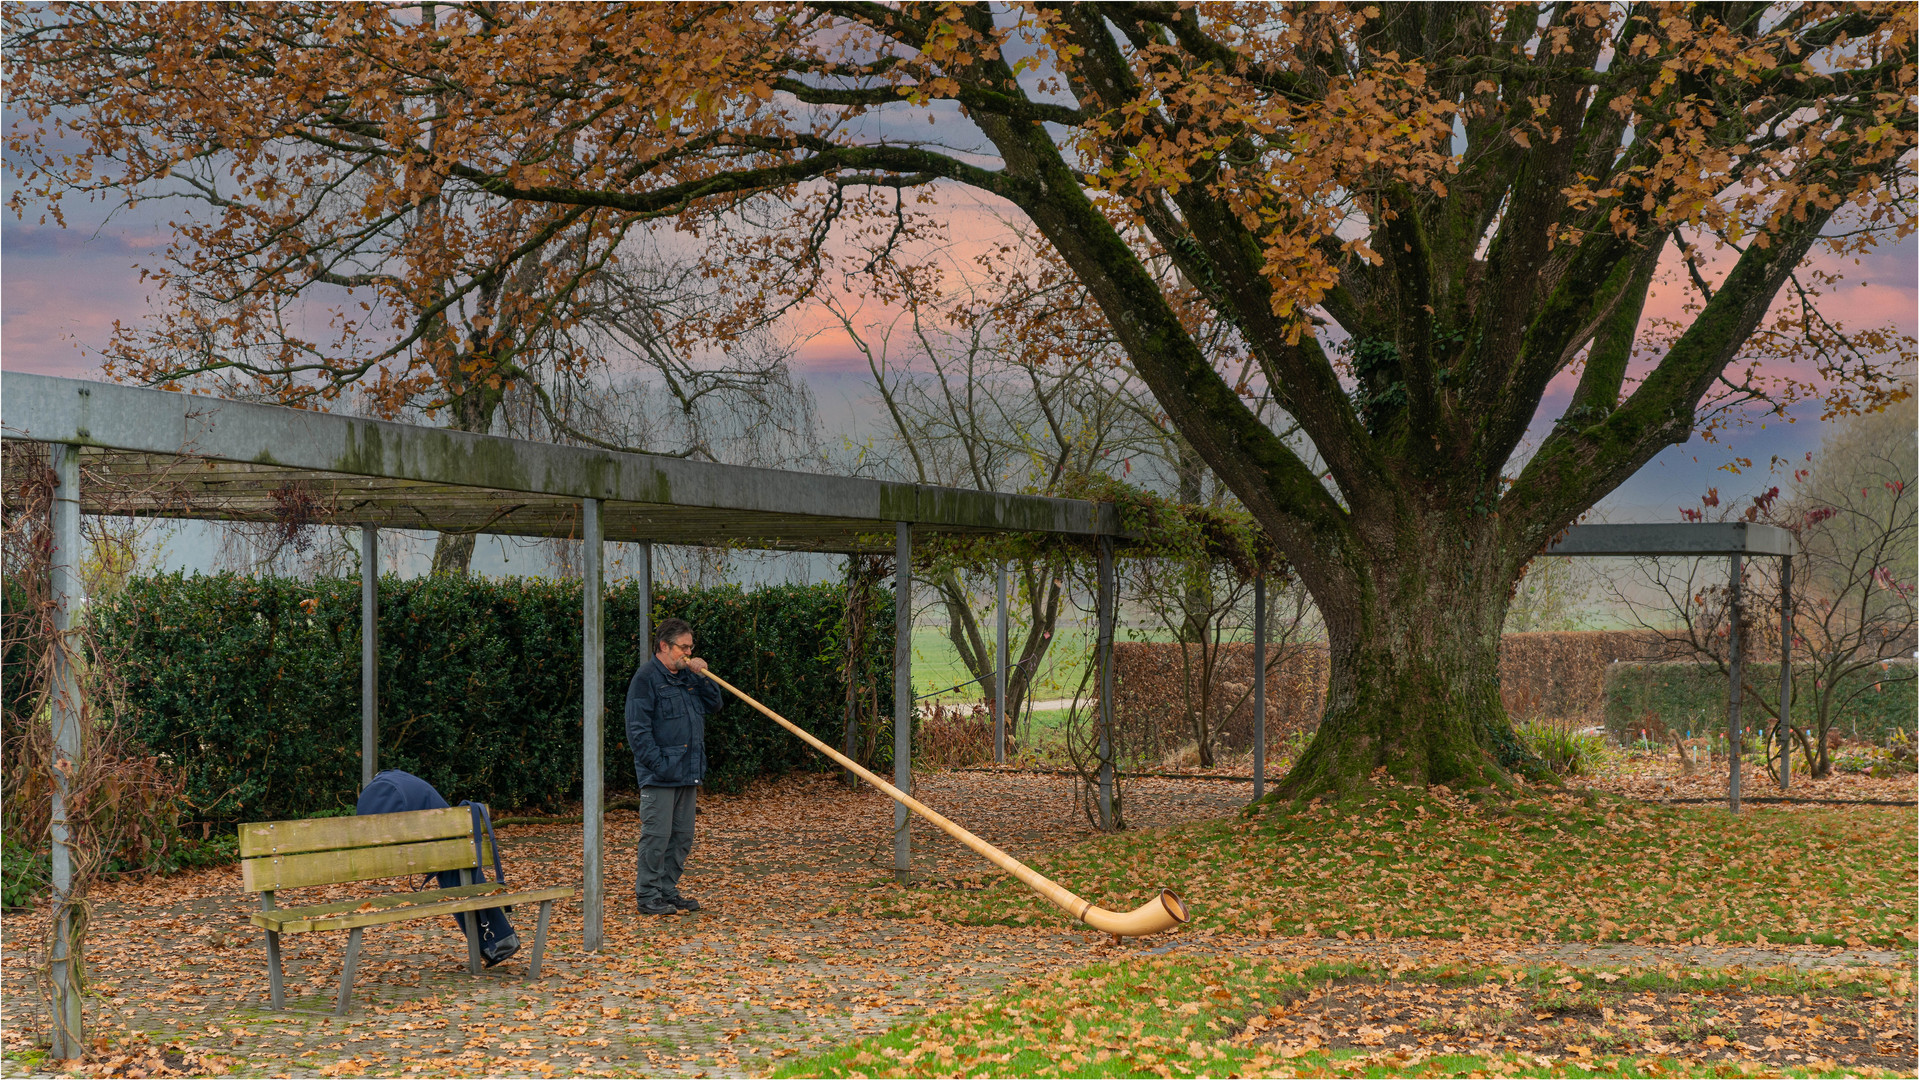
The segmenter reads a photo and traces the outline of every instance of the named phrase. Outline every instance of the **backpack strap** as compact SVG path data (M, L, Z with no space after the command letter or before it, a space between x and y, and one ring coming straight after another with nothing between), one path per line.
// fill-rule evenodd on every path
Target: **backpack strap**
M491 844L495 871L495 881L505 885L503 867L500 857L499 845L491 824L489 810L484 803L467 802L472 819L472 838L474 843L476 875L481 882L485 881L482 857L482 835Z

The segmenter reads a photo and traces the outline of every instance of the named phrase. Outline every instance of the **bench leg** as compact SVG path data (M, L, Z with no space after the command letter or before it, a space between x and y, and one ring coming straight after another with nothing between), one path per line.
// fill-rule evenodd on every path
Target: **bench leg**
M467 968L470 974L479 975L482 969L480 946L476 912L466 912L461 920L467 943Z
M526 978L530 981L539 980L545 938L547 933L552 900L541 901L535 940L530 957L528 971Z
M269 973L270 999L272 1008L277 1011L285 1010L281 954L278 931L265 930Z
M482 969L478 927L477 912L470 911L455 916L466 937L467 943L467 967L470 975L479 975ZM477 873L473 870L461 869L460 874L461 885L469 885L478 882Z
M335 1015L344 1017L349 1009L352 987L355 979L358 956L362 938L362 927L352 927L349 933Z

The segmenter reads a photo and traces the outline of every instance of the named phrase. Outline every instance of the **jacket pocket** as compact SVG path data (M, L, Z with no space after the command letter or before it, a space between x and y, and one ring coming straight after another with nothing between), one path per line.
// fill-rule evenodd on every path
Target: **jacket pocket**
M657 778L662 784L678 784L684 782L689 747L682 745L662 747L663 766Z
M664 752L668 747L682 747L691 742L689 712L683 695L674 688L667 687L658 695L657 718L654 734L656 741Z

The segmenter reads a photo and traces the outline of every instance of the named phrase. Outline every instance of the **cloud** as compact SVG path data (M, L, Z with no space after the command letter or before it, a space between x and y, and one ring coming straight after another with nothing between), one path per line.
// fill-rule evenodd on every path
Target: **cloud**
M98 372L99 352L110 340L115 322L133 323L146 316L156 290L152 282L143 282L134 262L151 259L155 247L153 234L109 228L91 232L9 222L0 231L0 362L6 369L79 377Z

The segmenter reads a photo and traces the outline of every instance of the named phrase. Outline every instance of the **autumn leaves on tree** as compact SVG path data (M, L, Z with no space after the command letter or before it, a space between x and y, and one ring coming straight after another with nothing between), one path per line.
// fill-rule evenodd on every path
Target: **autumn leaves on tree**
M1074 363L1081 340L1113 341L1182 436L1272 536L1323 612L1332 650L1331 693L1320 736L1284 788L1293 795L1344 784L1382 767L1404 782L1487 783L1527 766L1498 700L1496 645L1511 589L1529 560L1563 528L1658 453L1732 407L1823 394L1832 410L1878 407L1901 393L1888 368L1903 343L1882 329L1839 327L1816 309L1832 281L1806 272L1818 249L1846 255L1911 229L1914 10L1900 4L902 4L65 6L7 12L15 103L33 123L14 128L15 207L81 193L196 195L216 211L181 222L168 275L180 302L167 319L122 338L118 372L157 383L216 368L242 372L289 398L363 387L382 400L447 407L520 376L529 327L565 327L570 297L613 262L630 231L668 226L693 236L730 304L672 332L719 341L810 296L909 263L946 190L966 186L1011 204L1069 282L1061 303L1050 363ZM298 336L280 315L293 302L331 305L325 334ZM1289 439L1245 402L1266 392L1303 437ZM1547 399L1559 410L1542 438L1526 441Z

